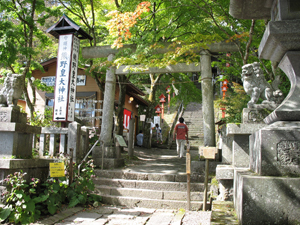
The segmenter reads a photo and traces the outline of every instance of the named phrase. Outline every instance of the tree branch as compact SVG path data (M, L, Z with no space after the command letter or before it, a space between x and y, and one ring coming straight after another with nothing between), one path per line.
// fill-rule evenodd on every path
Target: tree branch
M243 63L244 65L247 64L248 57L249 57L250 48L252 41L254 29L255 24L255 20L253 18L252 20L249 33L249 39L246 45L245 54L243 59Z

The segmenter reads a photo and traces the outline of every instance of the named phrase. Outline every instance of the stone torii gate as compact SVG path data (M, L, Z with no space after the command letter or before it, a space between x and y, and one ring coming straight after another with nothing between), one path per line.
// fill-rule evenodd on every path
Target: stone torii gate
M194 64L187 65L182 63L175 65L170 65L165 68L149 68L149 70L142 72L130 72L135 74L166 73L195 72L201 72L202 98L203 105L204 141L204 146L215 146L215 129L214 114L213 95L212 80L211 57L210 53L225 52L232 52L237 51L237 47L232 43L226 43L222 42L209 45L207 50L201 49L195 51L200 54L200 65L197 66ZM113 125L113 113L116 78L116 74L126 74L129 72L124 70L126 66L122 66L117 69L112 66L107 70L106 75L105 88L103 106L103 112L102 116L106 119L102 119L100 139L105 144L110 142ZM112 49L111 46L98 46L94 47L84 47L82 50L82 54L83 58L102 58L107 57L108 61L113 61L114 56L120 50L116 49ZM171 50L166 46L165 48L156 50L154 54L162 54ZM121 49L128 48L135 50L136 46L134 45L123 45L125 46Z

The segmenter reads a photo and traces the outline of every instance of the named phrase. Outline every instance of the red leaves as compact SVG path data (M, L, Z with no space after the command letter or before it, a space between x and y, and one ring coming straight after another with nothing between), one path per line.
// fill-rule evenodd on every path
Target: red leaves
M123 41L126 40L130 39L132 34L131 35L130 28L132 27L136 24L138 19L140 20L141 19L140 15L144 12L149 12L151 3L146 1L147 2L142 2L139 4L134 12L129 12L121 13L117 11L110 12L107 16L112 16L112 17L107 23L110 35L115 38L114 45L113 43L112 47L120 48L123 47Z

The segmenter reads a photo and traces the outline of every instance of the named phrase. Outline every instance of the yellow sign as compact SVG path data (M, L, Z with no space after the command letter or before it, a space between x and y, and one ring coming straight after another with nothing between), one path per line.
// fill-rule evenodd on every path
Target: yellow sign
M62 162L60 163L50 163L50 177L64 177L65 175L64 163Z

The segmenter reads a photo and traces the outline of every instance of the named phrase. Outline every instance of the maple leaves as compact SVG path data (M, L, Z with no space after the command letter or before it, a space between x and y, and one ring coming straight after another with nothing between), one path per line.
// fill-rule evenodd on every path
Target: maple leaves
M131 38L132 33L131 35L130 28L132 27L137 23L138 19L141 19L141 14L145 12L149 12L151 3L146 1L139 4L134 12L129 12L121 13L118 11L113 11L107 14L106 16L108 17L112 17L106 24L109 30L110 35L116 39L111 47L114 48L119 48L123 47L123 44L124 40L126 41Z
M229 41L233 41L239 39L241 41L247 41L247 39L249 36L249 32L244 32L240 34L235 34L232 36L227 40L226 39L226 43L231 42Z

